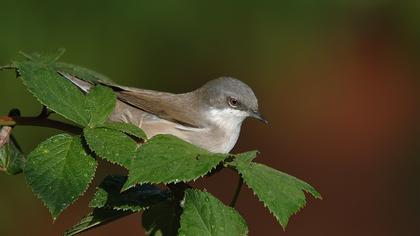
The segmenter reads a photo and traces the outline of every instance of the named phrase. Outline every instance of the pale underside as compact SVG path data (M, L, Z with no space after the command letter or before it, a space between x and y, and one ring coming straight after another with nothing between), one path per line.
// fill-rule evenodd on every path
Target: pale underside
M247 117L243 114L231 114L231 111L222 111L214 109L210 110L207 114L208 120L212 120L204 127L193 127L170 121L144 111L120 101L117 101L116 107L114 111L110 116L110 120L121 122L131 123L144 130L149 138L159 134L171 134L211 152L224 153L228 153L235 145L239 136L242 121Z

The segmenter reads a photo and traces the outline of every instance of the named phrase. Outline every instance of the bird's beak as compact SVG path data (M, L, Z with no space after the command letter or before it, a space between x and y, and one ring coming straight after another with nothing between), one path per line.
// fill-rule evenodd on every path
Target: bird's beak
M251 114L250 116L259 120L266 124L268 124L268 122L266 118L264 118L264 116L257 110L253 110L255 111L251 111L250 114Z

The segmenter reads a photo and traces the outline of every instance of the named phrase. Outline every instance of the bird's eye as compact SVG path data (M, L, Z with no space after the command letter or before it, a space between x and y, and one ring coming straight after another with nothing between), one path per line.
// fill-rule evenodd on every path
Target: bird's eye
M237 99L230 97L229 96L228 101L229 105L234 108L238 107L240 103L239 102Z

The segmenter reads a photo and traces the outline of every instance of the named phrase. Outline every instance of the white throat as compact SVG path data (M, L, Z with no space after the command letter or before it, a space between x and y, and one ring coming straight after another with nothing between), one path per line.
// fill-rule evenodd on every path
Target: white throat
M247 112L234 109L230 108L221 109L211 108L208 112L207 116L210 123L215 126L223 133L222 142L217 149L218 152L227 153L233 148L237 141L240 133L241 125L244 120L248 115Z

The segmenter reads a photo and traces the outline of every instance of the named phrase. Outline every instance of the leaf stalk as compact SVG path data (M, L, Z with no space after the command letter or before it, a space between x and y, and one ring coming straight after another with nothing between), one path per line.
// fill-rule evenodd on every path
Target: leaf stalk
M237 185L234 195L230 204L231 207L235 207L236 203L238 198L243 185L243 179L239 174L239 179Z

